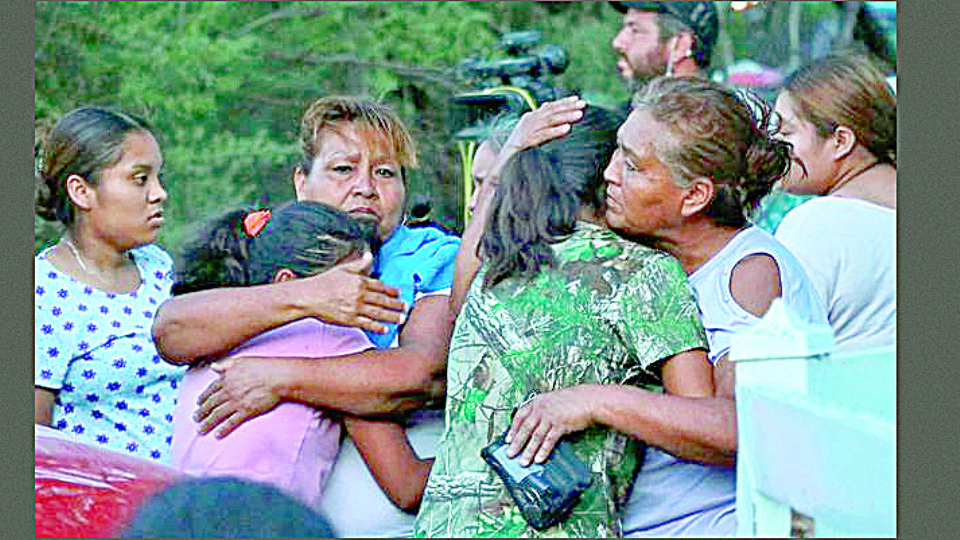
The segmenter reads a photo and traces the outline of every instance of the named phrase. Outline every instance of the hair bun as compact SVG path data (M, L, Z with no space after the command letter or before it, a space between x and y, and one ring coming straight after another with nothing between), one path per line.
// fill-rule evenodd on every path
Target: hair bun
M50 175L46 175L39 170L35 170L35 214L41 218L48 221L58 221L59 202L56 178Z

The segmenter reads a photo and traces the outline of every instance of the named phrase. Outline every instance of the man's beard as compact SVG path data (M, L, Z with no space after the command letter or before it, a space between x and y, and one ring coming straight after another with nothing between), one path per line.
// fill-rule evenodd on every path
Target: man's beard
M644 64L645 69L641 71L632 67L632 77L626 82L631 95L641 89L654 79L660 76L668 74L668 65L666 61L660 57L658 50L658 54L649 56Z
M655 71L648 71L641 73L636 73L633 79L629 83L631 92L635 92L641 89L654 79L661 76L668 74L668 66L664 63L659 63Z

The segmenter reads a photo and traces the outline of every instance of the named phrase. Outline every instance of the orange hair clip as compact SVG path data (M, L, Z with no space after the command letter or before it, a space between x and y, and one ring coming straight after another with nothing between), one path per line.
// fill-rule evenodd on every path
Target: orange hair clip
M252 211L243 218L243 228L245 233L252 238L258 235L267 224L271 218L272 214L271 210L267 209L262 209L260 210Z

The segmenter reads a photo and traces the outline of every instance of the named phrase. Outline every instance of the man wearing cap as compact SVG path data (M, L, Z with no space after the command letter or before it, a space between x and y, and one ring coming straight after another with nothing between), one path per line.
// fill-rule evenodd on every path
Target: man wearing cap
M623 513L623 534L630 537L733 536L736 531L736 473L733 467L700 464L677 457L650 444L647 449L645 459ZM695 1L632 1L610 3L623 15L623 25L611 43L617 55L617 70L634 91L657 76L705 76L719 31L717 10L713 2Z
M612 41L612 46L617 55L617 69L634 91L659 75L699 75L709 66L712 53L719 31L719 18L714 2L696 1L628 1L624 2L610 2L618 11L624 14L622 27Z

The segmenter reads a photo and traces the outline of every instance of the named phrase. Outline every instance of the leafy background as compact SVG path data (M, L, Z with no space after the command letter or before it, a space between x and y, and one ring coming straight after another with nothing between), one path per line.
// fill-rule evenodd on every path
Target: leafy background
M172 251L202 219L238 205L271 205L293 198L291 170L297 156L297 118L315 97L334 93L361 94L387 101L401 113L419 143L421 166L410 177L410 199L419 194L433 199L434 218L456 231L462 227L462 174L448 114L450 97L471 88L457 76L457 65L470 55L491 56L504 32L532 29L542 32L542 43L564 45L571 59L568 69L552 81L556 86L577 91L594 103L613 107L629 98L625 87L616 75L610 43L622 17L605 2L39 2L35 4L35 118L38 139L61 114L81 105L117 107L146 117L161 132L168 195L167 220L159 241ZM748 57L776 67L787 62L785 31L787 3L773 2L741 13L731 10L728 2L717 2L723 13L723 29L713 64L717 68ZM801 34L803 60L817 53L811 47L827 23L841 28L853 2L803 2ZM60 232L55 225L35 219L35 251L57 240Z

